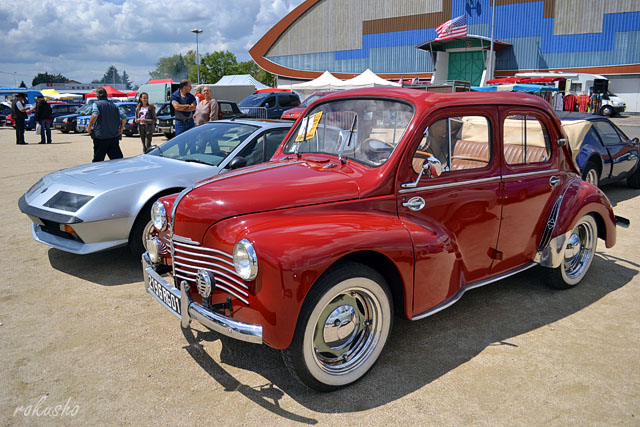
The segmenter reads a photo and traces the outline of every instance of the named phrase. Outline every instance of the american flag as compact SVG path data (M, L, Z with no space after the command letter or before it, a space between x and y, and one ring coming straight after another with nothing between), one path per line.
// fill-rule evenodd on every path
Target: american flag
M440 25L435 29L438 35L435 40L443 40L450 39L467 35L467 28L466 17L467 16L463 15L448 21Z

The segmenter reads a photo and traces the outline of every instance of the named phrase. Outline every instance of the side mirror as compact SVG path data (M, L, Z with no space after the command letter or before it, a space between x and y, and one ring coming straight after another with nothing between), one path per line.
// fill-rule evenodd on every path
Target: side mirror
M638 137L636 137L632 139L632 143L635 145L638 145L639 143L640 142Z
M236 169L241 168L247 166L247 160L243 157L240 156L236 157L230 161L228 167L231 169Z
M145 154L149 153L159 147L157 145L153 145L151 146L145 150L144 154Z
M265 105L265 109L266 107L268 109L270 106L269 102L268 104L267 102Z
M565 138L558 138L557 141L558 146L561 147L565 146L567 143L567 139Z
M429 178L435 178L439 177L442 173L442 165L438 158L432 157L428 157L422 168Z

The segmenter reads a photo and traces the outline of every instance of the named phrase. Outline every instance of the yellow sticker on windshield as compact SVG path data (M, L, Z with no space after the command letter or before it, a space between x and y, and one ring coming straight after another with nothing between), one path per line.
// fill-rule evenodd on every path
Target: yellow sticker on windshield
M323 112L321 111L312 116L308 116L303 118L297 135L295 141L299 142L311 139L315 136L318 125L322 117Z

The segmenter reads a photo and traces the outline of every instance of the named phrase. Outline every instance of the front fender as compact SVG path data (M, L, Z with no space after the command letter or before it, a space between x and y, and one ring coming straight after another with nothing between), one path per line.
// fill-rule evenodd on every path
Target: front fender
M242 238L248 239L254 246L258 259L258 276L250 286L249 306L237 311L237 320L263 326L263 341L273 348L282 349L287 348L292 340L301 307L311 287L330 267L343 258L360 251L374 251L393 262L401 277L405 288L413 282L413 252L410 236L395 214L395 207L390 200L388 206L393 211L381 212L361 210L351 204L349 209L337 206L312 207L254 214L228 219L216 224L207 231L204 242L206 247L231 247ZM405 299L410 298L411 292L405 292Z

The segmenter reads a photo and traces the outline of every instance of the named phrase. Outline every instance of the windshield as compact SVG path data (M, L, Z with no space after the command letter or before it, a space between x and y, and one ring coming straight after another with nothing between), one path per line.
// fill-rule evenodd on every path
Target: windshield
M194 128L178 135L169 141L147 154L185 161L192 161L217 166L237 147L249 136L257 130L258 126L237 123L217 122L212 122Z
M164 104L156 104L157 112L157 116L166 115L170 115L171 113L170 108L170 104L168 103Z
M119 108L125 115L133 115L133 114L135 110L135 105L133 104L122 104L124 105L120 105Z
M92 110L92 104L85 104L85 105L81 107L81 109L77 112L81 115L87 115L91 114Z
M241 107L253 107L260 106L260 105L265 98L264 95L258 94L252 94L254 95L250 95L241 101L238 105Z
M300 107L307 107L312 103L318 99L326 95L324 94L313 94L306 98L299 106Z
M350 159L374 167L381 165L389 159L412 119L414 112L412 106L398 101L375 99L350 99L333 101L314 107L301 121L284 146L284 152L288 154L297 153L323 153Z

